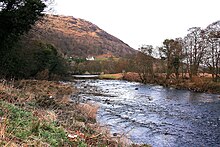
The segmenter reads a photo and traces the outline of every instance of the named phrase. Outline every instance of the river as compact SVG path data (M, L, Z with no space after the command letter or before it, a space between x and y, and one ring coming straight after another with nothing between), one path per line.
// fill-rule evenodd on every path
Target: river
M100 124L108 127L113 135L124 134L133 142L139 144L149 144L156 147L185 147L193 146L198 147L206 146L215 147L220 147L220 95L201 93L196 93L185 90L178 90L155 85L145 85L140 83L116 80L76 80L76 84L80 91L79 95L78 95L81 102L89 102L97 103L101 106L97 114L97 120Z

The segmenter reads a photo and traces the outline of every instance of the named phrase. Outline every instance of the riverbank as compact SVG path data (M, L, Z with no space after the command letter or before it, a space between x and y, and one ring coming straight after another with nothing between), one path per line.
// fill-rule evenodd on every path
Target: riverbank
M98 106L87 104L79 104L77 97L77 89L71 84L48 81L27 80L15 81L9 81L1 80L0 85L0 145L4 146L77 146L85 147L86 146L126 146L118 140L112 139L108 133L102 129L100 129L96 122L96 114ZM133 147L138 145L129 145Z
M220 94L220 82L213 82L210 76L211 75L206 74L198 76L194 76L191 81L189 78L184 78L186 79L179 78L179 80L174 79L176 78L171 78L168 80L166 80L165 76L161 74L157 74L154 78L150 78L147 82L147 83L152 84L157 84L166 87L171 87L177 89L185 89L196 92L203 92L216 94ZM113 74L101 75L100 79L111 79L116 80L121 79L129 81L142 82L138 74L137 73L129 72L128 73L122 74ZM108 78L105 78L106 77Z

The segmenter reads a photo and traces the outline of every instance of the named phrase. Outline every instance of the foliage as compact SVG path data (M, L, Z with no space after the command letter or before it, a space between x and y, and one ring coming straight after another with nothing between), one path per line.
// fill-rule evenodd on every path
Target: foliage
M159 49L161 58L166 59L167 64L167 68L166 73L167 73L166 78L169 79L172 72L175 72L176 77L178 80L179 76L179 72L180 62L183 57L182 50L182 48L181 39L174 39L176 40L170 39L165 39L163 43L164 46L160 48Z
M1 67L5 70L0 71L1 75L5 75L7 77L26 78L35 77L39 77L39 79L53 79L54 75L64 75L67 71L67 67L66 63L58 53L57 51L52 45L32 40L29 40L23 37L21 42L20 40L19 42L11 51L6 53L4 57L7 57L7 61L5 61L4 67Z
M84 58L69 58L68 61L71 62L76 62L78 64L86 61L86 59Z
M48 44L39 43L41 49L34 53L35 67L36 65L37 69L36 71L38 72L46 70L48 70L49 78L50 79L51 74L55 74L60 75L64 74L66 69L64 60L59 56L57 51L52 45Z
M0 41L1 53L2 53L8 49L10 49L14 43L18 40L21 35L31 29L31 27L38 19L39 21L40 16L43 16L42 12L46 6L41 0L1 0L0 3L0 37L1 43Z
M16 62L20 62L20 60L16 52L12 52L12 50L14 46L19 39L21 35L30 30L33 24L43 16L42 12L46 6L43 1L39 0L1 0L0 3L0 56L0 71L9 70L0 74L7 74L7 72L11 72L12 68L13 69L12 73L18 70L16 69L21 67L17 66ZM8 64L8 63L12 63L13 64Z
M134 66L133 67L133 63L132 59L120 58L105 58L105 60L101 60L87 61L77 63L77 61L73 66L73 72L76 74L82 74L86 72L88 72L92 74L99 74L103 72L106 73L120 73L124 71L131 71Z

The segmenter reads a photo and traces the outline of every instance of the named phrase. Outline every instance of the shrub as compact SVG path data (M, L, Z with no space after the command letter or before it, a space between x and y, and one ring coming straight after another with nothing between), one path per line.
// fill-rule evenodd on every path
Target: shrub
M44 43L37 41L23 39L23 40L19 42L16 47L5 55L5 60L4 64L0 66L0 76L8 78L14 77L19 78L29 78L36 77L39 79L54 79L67 73L67 65L63 58L59 55L55 47L49 44ZM55 76L55 75L59 75L60 76Z

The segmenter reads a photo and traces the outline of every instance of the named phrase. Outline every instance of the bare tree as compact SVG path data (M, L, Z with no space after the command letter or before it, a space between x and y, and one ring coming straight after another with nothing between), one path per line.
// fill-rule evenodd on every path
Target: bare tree
M202 60L206 52L205 47L206 49L206 40L205 31L198 27L193 27L193 28L188 29L189 33L184 39L184 51L187 55L187 63L189 66L188 70L190 77L191 79L192 77L192 75L197 75L199 67L202 62Z
M143 45L140 49L139 47L139 52L137 54L135 61L136 65L134 66L136 66L136 70L138 73L140 78L143 83L147 83L147 80L148 82L150 78L152 80L154 78L153 65L153 59L152 55L153 51L153 46L151 45Z
M212 77L213 81L218 81L220 78L220 20L209 25L206 29L207 41L208 39L207 45L207 49L206 47L207 52L204 58L206 66L208 66L208 67L212 74Z

